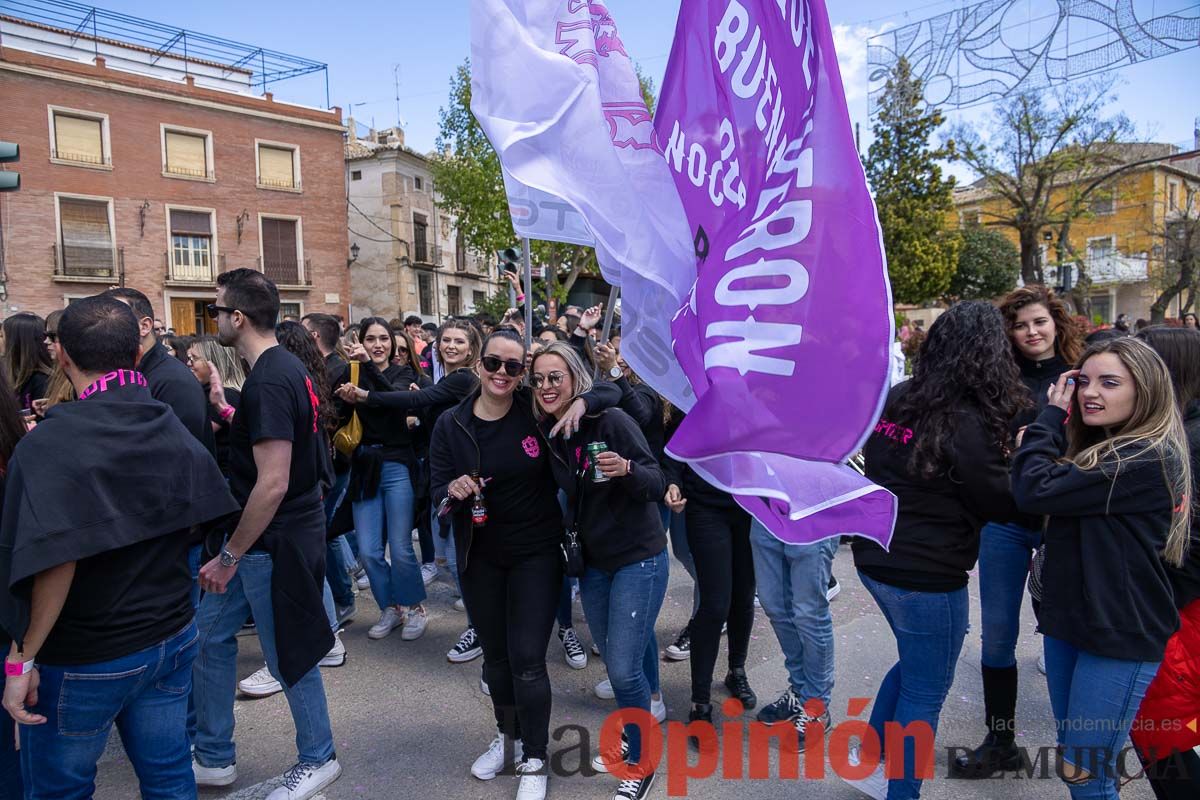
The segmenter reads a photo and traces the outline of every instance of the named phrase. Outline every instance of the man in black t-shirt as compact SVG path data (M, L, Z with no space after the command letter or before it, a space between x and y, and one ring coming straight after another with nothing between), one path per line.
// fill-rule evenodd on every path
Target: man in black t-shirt
M325 567L325 518L322 500L326 440L320 428L319 402L311 377L299 359L277 344L273 328L280 308L276 286L257 270L237 269L218 276L217 302L207 310L217 320L220 343L234 347L251 367L230 430L230 486L242 509L240 521L219 555L201 568L201 587L207 591L197 616L201 637L194 692L197 717L194 771L200 786L225 786L237 780L232 699L236 680L236 634L249 613L253 613L268 668L284 687L297 731L298 763L284 775L284 784L270 794L267 800L306 800L337 779L342 771L336 757L322 680L317 665L335 643L321 602Z
M115 721L137 774L143 797L196 797L186 725L187 701L198 638L191 599L192 580L186 556L194 527L236 512L237 506L214 460L164 404L152 398L144 376L133 369L138 351L139 325L132 310L112 297L85 298L65 309L57 327L57 359L80 399L50 408L43 422L21 440L8 463L0 540L0 626L14 638L6 663L5 709L20 723L26 787L36 797L91 797L96 764Z

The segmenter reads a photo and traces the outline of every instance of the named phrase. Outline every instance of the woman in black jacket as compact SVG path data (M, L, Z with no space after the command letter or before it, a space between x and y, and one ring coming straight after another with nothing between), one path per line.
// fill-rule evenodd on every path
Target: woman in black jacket
M1022 757L1015 744L1015 713L1018 690L1016 647L1020 631L1021 605L1033 555L1042 542L1042 520L1036 516L1024 516L1009 522L989 521L981 531L979 556L981 667L987 734L981 746L956 758L951 767L954 777L983 779L998 771L1016 769ZM999 304L1012 345L1012 351L1031 401L1010 426L1013 435L1033 421L1048 402L1047 393L1061 374L1072 367L1082 349L1079 332L1065 305L1048 286L1029 285L1012 290Z
M563 577L560 546L563 537L562 518L550 462L555 457L535 418L531 393L520 385L526 354L525 342L513 331L497 330L486 338L478 366L479 388L438 420L431 443L432 499L450 510L463 592L483 647L487 680L499 732L486 752L473 763L472 775L483 780L494 778L514 756L522 759L516 770L522 775L519 797L540 800L546 790L551 689L544 661ZM584 412L617 405L620 390L601 384L586 397L577 398L549 435L574 433Z
M551 444L559 457L550 461L556 480L567 497L567 527L579 534L586 571L579 578L584 610L594 642L599 646L619 709L642 709L665 721L665 704L651 699L660 693L657 641L653 630L667 589L669 560L658 504L666 489L665 476L637 424L619 408L583 418L578 435L566 443L556 439ZM539 413L557 422L577 396L593 388L592 376L569 343L555 342L534 356L530 374ZM640 727L627 725L619 749L596 757L592 766L605 773L618 762L641 763ZM642 800L654 782L653 772L621 781L613 800ZM603 451L591 452L596 443L605 445Z
M19 407L27 415L33 415L33 401L45 398L52 368L52 362L46 346L46 324L44 319L32 313L22 312L9 317L3 321L3 361Z
M1182 565L1190 536L1191 472L1186 435L1166 367L1150 347L1140 340L1125 337L1091 345L1079 360L1078 369L1063 373L1050 394L1050 404L1027 430L1013 464L1012 487L1018 507L1024 512L1048 515L1040 613L1049 693L1061 750L1059 771L1074 798L1117 798L1116 761L1148 685L1154 677L1179 618L1165 564Z
M5 481L8 461L19 440L27 432L15 395L4 371L0 369L0 512L3 508ZM9 731L0 738L0 786L5 787L6 797L17 798L23 797L23 781L20 763L20 754L15 747L16 737ZM0 645L6 654L11 649L12 637L0 628ZM0 695L3 691L5 678L0 677Z
M882 753L877 769L863 780L849 781L873 797L914 798L921 792L917 765L932 754L914 752L917 742L905 743L901 752L885 752L887 723L925 726L935 734L968 626L968 574L978 558L981 528L986 520L1005 520L1016 514L1009 490L1007 454L1010 422L1026 400L1000 313L986 302L965 302L952 307L933 323L921 347L912 379L892 388L883 415L864 448L867 478L891 491L897 498L898 515L889 549L866 539L855 539L852 552L862 582L877 602L895 636L900 659L885 676L877 692L870 720ZM889 763L888 773L901 775L889 781L885 778L883 756Z

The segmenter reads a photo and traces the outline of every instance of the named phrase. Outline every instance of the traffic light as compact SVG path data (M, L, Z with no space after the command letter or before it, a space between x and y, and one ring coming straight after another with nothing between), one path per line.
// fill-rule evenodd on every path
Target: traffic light
M3 170L0 170L0 191L14 191L20 188L20 173ZM0 141L0 163L18 162L19 158L19 147L16 143Z
M516 247L511 247L503 250L498 253L498 258L500 263L500 267L503 272L509 272L520 275L521 271L520 263L522 256L522 252L520 248Z

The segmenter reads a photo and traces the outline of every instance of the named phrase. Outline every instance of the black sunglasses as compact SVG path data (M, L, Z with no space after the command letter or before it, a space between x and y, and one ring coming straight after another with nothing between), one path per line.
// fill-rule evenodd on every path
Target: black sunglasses
M57 341L58 336L56 332L50 331L45 331L44 336L47 340L53 343Z
M215 320L218 318L219 313L223 311L229 313L237 312L237 309L231 307L221 306L214 304L208 304L206 307L206 312L209 318Z
M499 357L492 355L481 357L480 362L485 370L491 373L495 373L499 371L502 366L506 374L510 377L518 377L525 369L524 363L516 360L508 360L502 361Z

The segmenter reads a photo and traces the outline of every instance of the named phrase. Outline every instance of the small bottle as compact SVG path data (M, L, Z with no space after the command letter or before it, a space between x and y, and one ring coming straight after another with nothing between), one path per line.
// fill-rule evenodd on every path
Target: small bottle
M474 526L482 526L486 524L487 520L487 509L481 490L474 495L471 511L472 522ZM480 480L478 472L471 472L471 479L478 485Z

